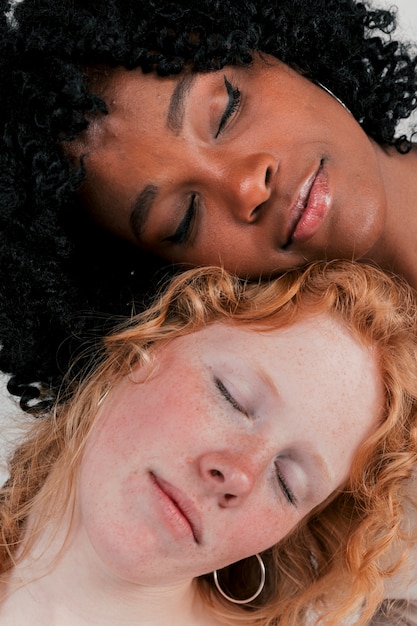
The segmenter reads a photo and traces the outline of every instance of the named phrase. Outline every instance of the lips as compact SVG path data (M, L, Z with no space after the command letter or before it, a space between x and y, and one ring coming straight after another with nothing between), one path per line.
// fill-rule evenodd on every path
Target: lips
M163 506L163 512L165 517L176 534L180 536L185 536L190 533L197 544L201 543L201 536L202 536L200 515L192 501L180 490L160 477L151 472L150 474L151 480L157 491L157 494Z
M295 203L290 210L289 215L286 244L285 242L283 249L287 248L293 243L298 242L302 243L314 236L319 229L330 207L330 193L328 185L327 175L322 161L319 167L313 175L309 176L302 186L299 194Z

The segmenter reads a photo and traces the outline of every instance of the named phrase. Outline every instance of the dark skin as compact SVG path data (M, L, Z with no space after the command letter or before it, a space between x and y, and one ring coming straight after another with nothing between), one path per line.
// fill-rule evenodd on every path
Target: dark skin
M121 69L100 73L92 79L92 86L106 101L110 114L93 122L86 134L70 148L74 156L84 155L87 177L82 191L86 207L99 224L116 235L172 261L193 265L219 264L243 276L267 276L316 259L341 258L371 260L406 277L417 288L417 210L417 150L401 155L393 148L383 148L368 137L350 113L321 88L273 57L257 55L251 67L229 67L207 74L189 74L165 79Z

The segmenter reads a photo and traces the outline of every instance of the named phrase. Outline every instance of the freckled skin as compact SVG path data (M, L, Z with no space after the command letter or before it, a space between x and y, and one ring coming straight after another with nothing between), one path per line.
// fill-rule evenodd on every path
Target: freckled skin
M373 351L357 343L341 326L326 315L302 321L288 328L264 333L217 324L175 340L156 352L156 366L150 375L146 367L115 384L104 402L83 458L77 495L73 539L88 563L98 563L104 571L125 581L163 584L187 580L260 551L280 541L305 514L345 482L357 447L375 425L382 402L382 389ZM198 544L191 535L177 537L162 515L150 473L177 487L190 500L199 519L200 535ZM276 463L297 500L296 507L289 502L277 478ZM220 391L215 381L219 379L244 411L236 409Z

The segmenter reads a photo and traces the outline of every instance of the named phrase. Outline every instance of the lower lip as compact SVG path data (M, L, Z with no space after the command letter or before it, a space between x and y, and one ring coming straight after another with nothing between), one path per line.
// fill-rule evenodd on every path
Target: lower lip
M166 525L174 536L179 539L185 538L195 540L193 530L188 520L175 503L165 492L158 483L157 479L151 474L151 482L154 488L160 514Z
M291 241L303 243L312 238L319 230L329 210L331 199L327 175L322 165L319 170L309 194L306 207L295 229Z

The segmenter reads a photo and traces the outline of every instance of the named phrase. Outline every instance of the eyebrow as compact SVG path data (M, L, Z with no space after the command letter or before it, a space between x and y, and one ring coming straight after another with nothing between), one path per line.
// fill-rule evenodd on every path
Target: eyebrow
M184 119L186 99L190 92L196 77L195 73L188 72L183 75L176 85L171 96L167 114L167 125L175 134L179 134L182 129Z
M184 119L186 99L196 78L195 74L188 72L183 75L178 82L172 92L168 108L166 123L168 127L177 135L182 129ZM131 207L130 222L133 232L138 240L141 241L143 237L143 232L146 227L152 207L160 189L154 184L147 184L135 199Z
M139 241L141 241L143 237L143 232L148 221L150 212L159 191L159 189L156 185L148 184L144 188L134 200L130 216L130 222L132 230Z

